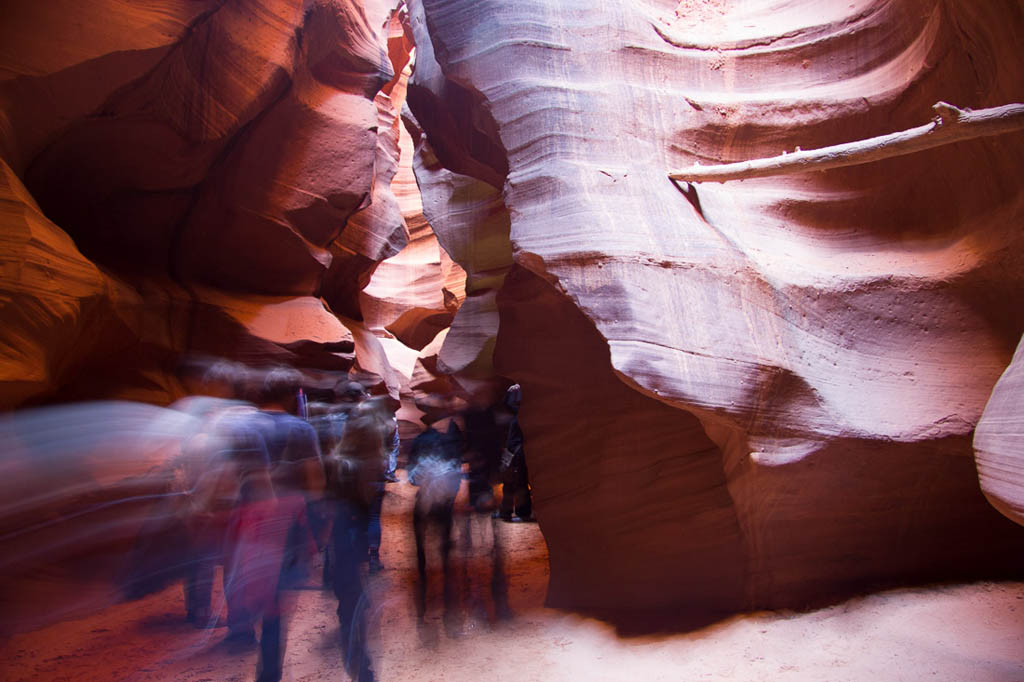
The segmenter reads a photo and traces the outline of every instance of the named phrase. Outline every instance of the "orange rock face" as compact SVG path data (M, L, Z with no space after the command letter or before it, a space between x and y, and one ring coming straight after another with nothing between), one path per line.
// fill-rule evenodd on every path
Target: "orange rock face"
M46 278L10 267L0 277L6 338L2 404L11 406L35 396L63 399L114 394L165 403L181 389L170 376L181 352L224 354L255 363L284 361L343 372L353 365L353 338L319 300L356 321L361 318L358 296L376 263L397 253L406 242L406 226L390 187L398 162L398 108L388 99L411 50L400 26L388 30L398 2L334 0L314 3L250 0L229 3L165 1L137 6L107 2L15 3L5 11L0 58L0 151L4 157L10 208L4 223L11 262L45 262ZM78 370L104 356L116 357L125 348L145 348L145 359L120 355L122 365L143 362L145 378L122 376L95 385L96 375ZM289 330L265 320L277 313L289 318ZM327 314L341 330L323 331Z
M0 406L117 395L164 404L181 391L172 369L183 351L229 356L255 364L281 360L326 374L349 372L403 403L403 433L411 434L420 415L442 416L453 405L446 393L480 399L509 378L523 386L522 420L538 515L551 551L551 604L605 610L795 606L884 582L1000 575L1016 567L1024 536L980 495L970 440L988 402L974 446L984 491L1002 511L1019 520L1014 429L1013 368L988 400L1024 331L1024 196L1019 185L1024 134L974 141L862 166L719 185L675 186L666 174L677 167L742 160L860 139L924 123L937 99L974 109L1024 100L1024 66L1017 56L1024 15L1019 3L904 0L589 3L578 0L411 0L403 23L396 0L279 0L31 3L10 2L0 28L0 242ZM403 79L416 41L414 76Z
M1024 537L979 495L971 458L971 433L1024 328L1021 305L1022 198L1018 182L1024 137L1018 133L856 167L719 185L676 186L665 177L674 168L754 158L860 139L925 123L939 99L975 109L1024 100L1024 66L1011 56L1024 13L1011 2L970 5L929 0L777 3L629 3L597 7L583 2L422 2L410 3L417 46L429 41L439 68L413 74L409 103L442 167L500 189L509 220L514 275L500 287L496 367L524 387L522 420L538 515L551 551L551 603L617 609L694 604L716 607L798 605L870 584L1006 572L1015 565ZM425 207L449 190L420 175Z

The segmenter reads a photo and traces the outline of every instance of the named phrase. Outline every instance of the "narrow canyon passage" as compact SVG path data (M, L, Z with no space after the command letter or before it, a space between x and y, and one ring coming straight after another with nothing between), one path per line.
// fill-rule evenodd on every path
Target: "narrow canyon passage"
M447 631L441 617L439 584L433 584L426 628L417 627L412 597L416 572L410 513L415 489L404 481L389 486L384 509L383 571L371 578L373 649L378 680L474 682L510 678L525 682L565 679L599 682L625 680L770 680L854 682L865 680L1013 682L1024 678L1024 581L935 586L882 592L812 612L759 612L735 616L689 633L639 634L619 630L607 623L543 606L548 577L546 545L536 524L497 524L507 552L510 603L517 616L510 621L489 625L471 599L487 604L487 561L478 553L468 561L469 587L464 591L457 628ZM226 629L197 630L185 621L181 587L177 585L139 601L113 606L82 619L15 636L0 644L0 678L9 681L240 682L251 679L256 662L256 648L239 648L224 640ZM348 679L338 657L336 600L313 579L302 589L289 591L292 604L283 679L294 682Z
M249 681L257 674L258 648L226 641L227 625L202 630L211 565L229 564L235 634L251 638L251 616L275 625L277 586L303 521L336 551L341 599L369 591L369 647L376 681L872 680L1024 682L1024 132L1024 3L1020 0L148 0L11 0L0 23L0 680ZM285 680L344 680L336 598L315 564L302 587L287 590ZM422 435L442 491L416 519L446 517L459 482L455 608L445 615L443 581L432 572L426 622L418 621L414 496L404 468ZM798 164L900 135L914 130L914 150L806 167ZM489 541L501 539L512 619L492 602ZM965 121L998 109L1020 118L1012 127L963 138ZM762 159L789 169L780 174L714 175ZM515 512L497 501L500 485L517 489ZM262 561L271 579L245 581L245 569ZM383 488L383 546L373 543ZM213 604L227 615L218 567ZM276 521L273 542L252 539ZM361 624L355 605L341 623Z

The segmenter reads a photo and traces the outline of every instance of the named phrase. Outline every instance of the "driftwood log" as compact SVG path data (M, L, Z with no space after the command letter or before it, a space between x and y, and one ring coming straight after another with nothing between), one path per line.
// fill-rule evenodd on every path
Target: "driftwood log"
M810 150L785 153L779 156L718 165L695 165L667 174L674 182L721 182L821 170L865 163L908 154L964 140L1007 133L1024 129L1024 104L1017 103L979 110L961 109L944 102L939 102L932 106L938 115L927 124L906 130L857 141Z

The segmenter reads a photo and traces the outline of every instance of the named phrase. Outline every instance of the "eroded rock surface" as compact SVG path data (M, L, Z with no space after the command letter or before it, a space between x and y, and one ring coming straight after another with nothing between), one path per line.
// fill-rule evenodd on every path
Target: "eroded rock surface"
M958 144L898 159L818 173L677 189L665 174L684 165L742 160L859 139L922 124L940 99L973 109L1024 100L1024 66L1012 56L1024 13L1011 1L976 5L931 0L779 3L638 2L599 5L576 1L421 1L412 3L413 26L428 34L438 71L414 75L408 101L443 167L501 189L510 224L511 257L524 273L499 293L498 371L524 385L523 421L537 510L552 555L551 603L622 609L702 603L732 608L737 588L747 606L793 606L882 582L1003 573L1017 569L1024 536L992 510L979 493L971 459L971 434L1024 328L1021 219L1024 194L1016 181L1024 148L1022 134ZM429 188L420 175L425 207L447 188ZM591 471L636 472L612 483ZM618 381L591 386L601 375Z
M975 456L981 487L987 498L1002 514L1024 526L1024 399L1024 343L1018 346L1013 360L996 385L975 432L974 442Z
M346 330L320 299L361 326L358 293L377 263L399 252L406 241L406 227L390 186L398 164L398 108L389 99L412 48L400 24L393 21L397 0L186 2L168 0L140 5L110 2L12 3L5 11L0 52L0 146L5 162L11 262L44 263L45 279L11 267L0 276L6 341L3 403L116 395L166 403L182 390L173 376L176 359L188 352L234 357L250 363L284 362L343 373L354 367L371 381L398 390L378 361L368 356L361 364L352 354L362 329ZM279 315L289 319L287 331L266 318Z
M413 0L404 26L390 1L97 2L12 3L0 28L0 140L4 234L0 398L6 408L32 401L118 396L167 403L180 389L171 376L175 357L196 350L258 364L279 359L324 373L347 372L404 402L404 429L452 408L443 395L486 396L503 376L524 386L523 422L538 514L551 552L551 604L600 610L796 606L884 582L1003 574L1018 569L1024 537L980 495L971 455L972 432L1024 329L1022 134L959 144L864 166L723 185L675 186L665 176L675 167L752 158L858 139L924 123L937 99L975 108L1024 100L1024 65L1016 56L1024 10L1009 0L975 4L938 0L679 2L588 3L581 0ZM414 204L399 114L412 38L419 46L408 98L422 208ZM990 466L1005 440L983 427L977 456L985 490L1002 510L1015 498ZM1003 398L992 398L992 428L1006 424Z

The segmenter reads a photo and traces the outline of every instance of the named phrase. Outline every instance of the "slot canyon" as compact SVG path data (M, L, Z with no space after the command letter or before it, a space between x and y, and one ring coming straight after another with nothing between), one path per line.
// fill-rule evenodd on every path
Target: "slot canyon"
M0 34L0 678L11 680L479 680L483 676L529 680L1024 680L1024 126L829 167L813 151L931 125L931 138L993 108L1024 108L1024 5L1014 0L52 0L4 2ZM370 672L344 659L340 603L325 582L340 552L314 524L318 498L304 489L316 546L300 588L275 588L284 627L283 670L268 673L266 615L252 646L231 646L225 622L194 628L181 589L196 535L199 479L176 489L185 459L208 472L215 417L191 413L211 365L240 372L228 411L238 421L279 374L293 377L302 395L291 410L310 421L356 382L392 422L398 469L378 497L381 568L358 561ZM413 527L430 486L413 465L433 428L466 434L448 514L455 577L432 572L444 556L428 538L429 582L418 574ZM483 415L500 435L520 429L533 509L509 520L509 461L487 465L486 490L474 489L474 420ZM676 171L771 158L808 161L806 167L724 181L670 179ZM232 601L227 558L212 583L214 610ZM260 480L249 470L233 476L236 512ZM321 451L328 490L346 440ZM428 617L416 612L414 594L430 585ZM508 580L504 608L497 593L499 567ZM278 482L269 438L265 474ZM288 498L277 486L269 495L279 511ZM346 435L371 411L350 414Z

